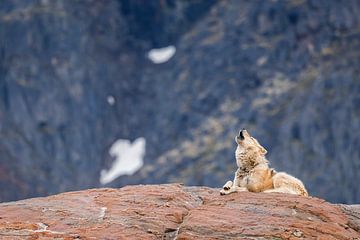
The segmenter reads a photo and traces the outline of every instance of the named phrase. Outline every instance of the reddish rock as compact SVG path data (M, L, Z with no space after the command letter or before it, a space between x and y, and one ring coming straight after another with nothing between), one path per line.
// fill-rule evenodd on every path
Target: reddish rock
M37 198L0 204L0 239L176 239L309 239L360 239L360 235L356 224L359 219L359 209L348 206L338 206L317 198L271 193L238 193L220 197L218 189L203 187L186 187L179 184L169 184L167 185L144 185L130 186L119 189L94 189L60 194L43 198Z

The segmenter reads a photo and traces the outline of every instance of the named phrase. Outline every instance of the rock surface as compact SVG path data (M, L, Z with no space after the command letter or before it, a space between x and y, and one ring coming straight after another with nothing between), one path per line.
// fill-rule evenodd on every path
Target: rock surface
M36 198L0 204L0 239L130 239L314 239L360 239L360 234L355 230L357 226L350 222L349 217L337 206L317 198L296 196L287 194L239 193L221 197L217 189L205 187L188 187L178 184L168 184L166 185L141 185L129 186L118 189L103 188L64 193L43 198Z
M233 136L240 128L245 127L268 149L270 162L278 171L286 171L303 180L311 194L336 203L360 203L360 133L360 82L360 0L336 0L256 1L234 0L221 1L207 0L186 1L164 0L110 0L106 1L38 0L0 0L0 201L9 201L38 196L45 196L61 192L102 186L99 181L101 169L109 169L113 161L109 153L110 146L118 139L134 140L141 136L146 139L145 166L132 176L121 176L106 187L118 187L131 184L182 182L188 185L203 185L215 187L231 178L235 169ZM154 64L146 57L150 49L168 46L176 46L176 53L167 63Z

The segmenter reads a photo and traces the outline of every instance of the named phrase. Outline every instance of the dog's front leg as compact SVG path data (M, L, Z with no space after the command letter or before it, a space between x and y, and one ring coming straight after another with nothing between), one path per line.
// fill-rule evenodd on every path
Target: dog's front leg
M234 186L239 186L239 179L238 174L239 176L238 171L239 171L238 169L235 173L234 180L232 181L227 181L223 187L223 191L224 190L228 191L229 190Z
M247 189L243 187L240 187L240 180L241 180L239 176L240 176L239 169L235 172L234 180L233 182L231 181L226 182L226 183L223 187L223 188L220 192L221 195L226 195L235 192L243 191L247 191Z
M227 195L235 192L239 192L248 191L247 188L243 187L233 186L228 190L223 190L225 189L220 190L220 195Z

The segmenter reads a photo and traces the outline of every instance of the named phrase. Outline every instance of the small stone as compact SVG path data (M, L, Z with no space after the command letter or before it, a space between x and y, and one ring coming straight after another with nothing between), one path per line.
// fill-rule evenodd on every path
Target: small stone
M299 230L295 230L293 233L294 236L298 237L302 237L303 235L303 233Z

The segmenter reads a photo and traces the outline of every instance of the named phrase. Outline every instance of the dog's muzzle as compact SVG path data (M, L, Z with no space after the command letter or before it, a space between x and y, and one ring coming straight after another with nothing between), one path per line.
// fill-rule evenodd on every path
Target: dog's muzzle
M240 129L238 136L236 137L240 140L244 140L244 133L242 132L246 129L242 129L241 131Z

